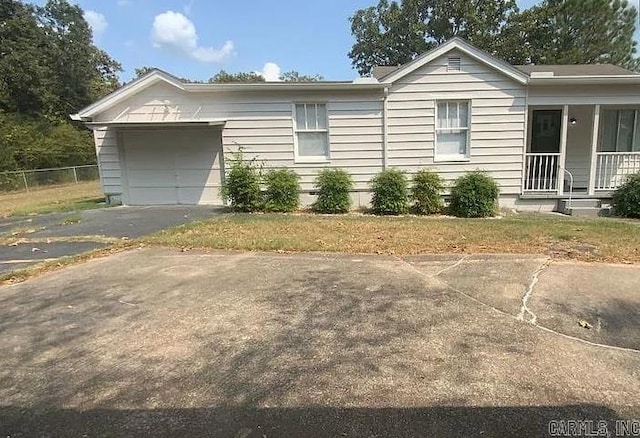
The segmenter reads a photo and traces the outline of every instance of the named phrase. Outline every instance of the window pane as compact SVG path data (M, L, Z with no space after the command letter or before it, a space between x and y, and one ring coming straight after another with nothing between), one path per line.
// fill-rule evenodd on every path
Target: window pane
M466 132L457 132L455 133L437 134L436 154L440 156L454 156L465 157L467 154L467 136Z
M307 129L317 129L316 120L316 112L315 105L313 104L306 104Z
M615 143L616 143L617 127L617 111L613 110L604 110L602 114L602 120L601 118L602 128L602 133L600 151L605 152L614 152L616 148Z
M437 104L437 114L438 112L437 128L447 128L447 104L446 102L442 102Z
M302 157L311 156L328 156L328 148L327 133L321 132L322 133L310 132L306 133L302 132L298 134L298 155Z
M464 127L468 128L468 121L469 103L467 102L461 102L459 106L459 127Z
M617 152L627 152L631 151L632 147L634 124L634 110L621 110L619 113L619 126L617 146Z
M317 107L317 112L318 128L321 129L326 129L327 120L326 105L322 104L318 104Z
M303 104L297 104L296 106L295 104L296 112L296 125L297 129L301 130L306 129L305 120L306 120L305 113L305 105Z
M457 102L450 102L449 105L448 122L448 126L451 128L457 128L461 126L459 126L458 115L458 106Z

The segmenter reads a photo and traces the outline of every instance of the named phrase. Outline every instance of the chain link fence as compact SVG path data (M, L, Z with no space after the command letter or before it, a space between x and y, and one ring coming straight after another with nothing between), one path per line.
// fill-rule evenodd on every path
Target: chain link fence
M98 165L83 165L70 167L16 171L12 171L0 172L0 192L29 191L54 185L71 184L78 184L82 182L99 180Z

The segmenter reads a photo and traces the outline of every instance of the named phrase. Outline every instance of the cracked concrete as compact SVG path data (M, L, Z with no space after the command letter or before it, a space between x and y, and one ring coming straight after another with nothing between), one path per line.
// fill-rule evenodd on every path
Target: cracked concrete
M399 259L387 256L189 252L152 248L130 251L95 260L0 289L0 436L244 436L252 438L283 436L407 436L547 437L548 421L558 419L640 419L640 352L632 349L639 338L638 314L639 267L553 263L541 271L547 257L508 255L420 256ZM597 340L564 322L593 317L602 321ZM526 305L538 318L538 326L518 320L523 298L537 272L535 288ZM599 346L604 339L611 345L628 345L627 350ZM613 324L619 318L629 323Z
M543 272L545 268L549 266L551 259L547 259L534 273L531 282L528 287L526 292L523 296L522 301L522 306L520 311L517 317L518 320L525 321L525 315L528 314L531 318L527 322L535 325L537 322L537 316L528 308L528 303L534 291L534 288L539 279L539 275Z

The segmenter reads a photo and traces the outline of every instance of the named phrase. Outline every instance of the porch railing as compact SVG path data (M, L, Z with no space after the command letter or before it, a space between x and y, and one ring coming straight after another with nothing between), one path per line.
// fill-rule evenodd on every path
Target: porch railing
M527 153L526 156L525 166L524 191L529 192L554 192L558 190L558 177L560 153Z
M640 171L640 152L597 152L595 184L595 190L614 190L624 183L628 175L636 173Z

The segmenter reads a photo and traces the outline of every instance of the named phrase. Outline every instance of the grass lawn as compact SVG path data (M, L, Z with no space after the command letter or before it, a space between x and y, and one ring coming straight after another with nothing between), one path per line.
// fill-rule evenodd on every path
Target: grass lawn
M254 215L232 215L214 220L198 222L163 231L144 239L145 243L192 248L271 251L312 251L389 254L400 255L439 253L541 253L560 258L569 258L581 260L636 263L640 262L640 222L615 219L577 219L554 215L524 214L495 219L462 219L443 217L381 217L354 215L336 216L258 214Z
M104 196L100 187L99 180L77 184L61 185L34 190L27 192L16 192L4 194L0 194L0 217L6 217L10 216L82 210L99 207L104 201Z

